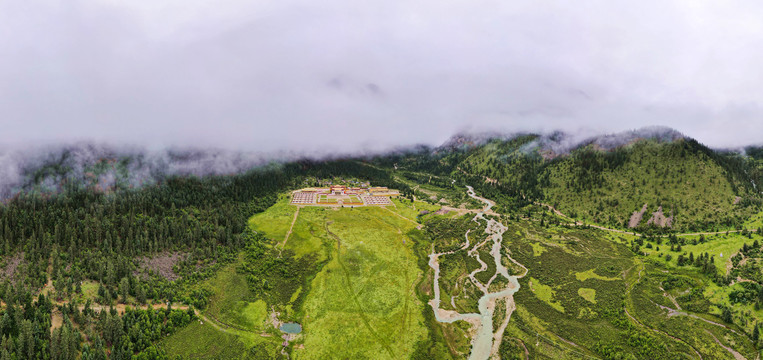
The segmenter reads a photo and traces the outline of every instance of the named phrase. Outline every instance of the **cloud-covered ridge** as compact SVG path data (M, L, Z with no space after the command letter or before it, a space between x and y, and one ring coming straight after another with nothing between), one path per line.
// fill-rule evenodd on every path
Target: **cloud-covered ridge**
M126 189L155 184L173 175L199 176L236 174L264 164L277 158L247 153L215 149L189 149L173 148L155 151L133 146L118 146L85 142L71 144L43 146L39 147L8 150L0 153L0 198L7 198L23 191L54 193L60 191L68 184L80 187L87 187L97 191L109 192L115 189Z

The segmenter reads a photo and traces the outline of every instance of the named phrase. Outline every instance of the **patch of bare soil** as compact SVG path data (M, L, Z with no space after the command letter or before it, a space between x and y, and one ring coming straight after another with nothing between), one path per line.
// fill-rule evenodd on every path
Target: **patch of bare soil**
M541 149L540 154L545 160L552 160L558 157L561 154L558 154L552 150L542 150Z
M52 334L53 330L61 327L63 323L63 317L60 311L56 310L54 310L51 315L51 332Z
M629 225L627 226L630 228L634 228L638 226L641 221L643 217L643 216L647 209L647 204L644 204L641 210L639 211L634 211L629 221Z
M171 253L167 252L163 253L157 254L151 257L142 257L138 258L140 263L138 273L143 275L147 274L149 270L156 274L161 276L170 281L176 281L179 277L173 270L174 265L188 256L188 253L174 252Z
M648 220L647 225L653 224L662 227L671 227L673 219L672 213L670 217L666 217L661 206L660 206L657 211L653 213L651 218Z
M449 213L450 211L450 210L443 208L442 208L434 213L437 215L445 215Z
M8 280L13 283L17 280L17 269L21 264L23 260L24 254L23 252L19 252L12 257L7 260L6 265L0 274L0 279L4 280Z
M733 205L737 205L742 199L742 198L738 196L737 195L733 201Z

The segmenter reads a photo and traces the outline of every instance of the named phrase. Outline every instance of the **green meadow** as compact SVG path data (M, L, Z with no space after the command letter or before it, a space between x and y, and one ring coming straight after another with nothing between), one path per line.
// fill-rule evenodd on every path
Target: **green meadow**
M423 314L425 305L414 290L423 277L412 249L414 243L408 234L417 228L421 210L434 212L440 207L426 203L394 200L395 205L386 207L329 208L307 206L299 209L289 204L287 196L281 196L275 205L249 219L249 228L271 239L269 247L275 251L290 252L296 260L309 258L311 277L305 285L297 288L287 303L270 303L250 290L246 277L239 269L244 261L242 257L232 264L225 266L201 286L212 293L209 305L202 313L210 323L195 323L163 341L163 345L169 354L193 358L246 358L257 352L276 356L281 343L280 332L270 323L271 315L282 321L293 321L301 324L303 331L293 338L288 349L293 359L356 358L407 358L414 352L416 344L427 337ZM191 333L196 340L190 341Z
M278 299L252 291L242 270L246 252L235 263L225 266L202 286L212 291L209 305L202 313L210 323L195 323L161 342L169 354L195 358L276 358L284 352L294 359L356 359L461 358L469 355L472 330L466 322L447 324L436 323L426 302L431 298L432 270L425 264L428 252L459 247L468 228L471 243L484 239L484 227L470 220L474 215L435 215L441 206L430 202L393 199L393 206L344 208L290 205L285 195L271 208L248 219L250 228L267 238L268 256L293 258L304 271ZM726 347L732 348L748 359L755 359L756 351L749 337L757 321L763 322L763 311L750 304L731 303L729 295L747 290L739 283L720 286L692 265L678 266L678 255L709 254L721 276L731 265L730 258L743 246L763 237L738 233L707 235L702 242L699 236L678 236L682 248L671 251L668 237L646 239L634 235L589 228L555 225L550 222L500 217L508 229L504 234L504 251L529 270L514 298L516 307L502 339L500 358L558 359L562 358L659 359L732 358ZM479 293L465 275L480 267L474 258L462 253L441 256L441 307L462 312L476 312ZM282 333L271 324L272 319L302 324L302 332L290 338L287 347L282 347ZM724 308L732 308L733 323L722 320ZM199 340L193 343L187 339L192 332ZM511 263L512 272L523 271ZM263 291L273 291L270 284Z
M407 358L413 350L415 343L426 335L421 312L423 305L413 293L413 288L421 275L411 250L412 243L405 234L416 226L409 220L401 218L387 210L375 207L326 211L325 233L329 234L331 242L331 259L313 281L311 288L304 305L303 325L305 329L303 347L296 348L293 354L296 359L320 359L331 358L339 354L346 358Z

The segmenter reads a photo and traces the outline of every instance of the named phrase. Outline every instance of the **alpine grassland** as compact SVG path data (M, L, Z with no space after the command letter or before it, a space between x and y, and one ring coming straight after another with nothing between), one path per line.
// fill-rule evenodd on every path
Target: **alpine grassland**
M377 357L406 358L413 352L415 343L426 336L422 315L423 305L415 295L414 288L421 275L411 248L413 244L406 234L417 226L415 222L396 213L394 209L363 207L351 209L324 210L325 220L323 232L329 235L331 259L313 281L305 302L303 323L305 331L303 346L293 352L296 359L321 359L333 357L340 353L346 358L373 358Z
M287 194L282 194L274 205L263 212L254 215L249 219L248 223L250 227L264 234L269 238L276 241L282 241L285 237L290 228L294 215L298 208L289 204L289 200Z

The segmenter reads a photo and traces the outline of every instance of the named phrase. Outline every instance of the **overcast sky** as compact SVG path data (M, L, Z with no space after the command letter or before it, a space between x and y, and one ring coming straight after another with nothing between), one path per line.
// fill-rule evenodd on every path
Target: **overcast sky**
M261 151L377 149L411 143L437 144L460 130L555 130L610 132L652 125L667 125L712 146L729 146L763 142L763 1L575 1L325 0L217 1L187 0L102 0L78 1L0 0L0 144L12 145L85 139L153 146L190 145Z

